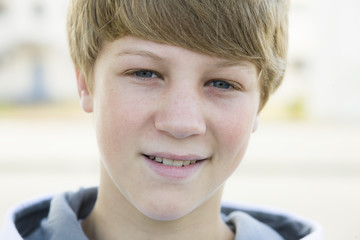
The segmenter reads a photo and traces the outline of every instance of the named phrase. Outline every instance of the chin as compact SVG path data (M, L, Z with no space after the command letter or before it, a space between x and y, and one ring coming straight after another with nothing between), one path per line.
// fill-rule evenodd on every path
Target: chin
M170 221L174 221L179 219L185 216L188 213L182 213L184 214L178 213L172 213L166 212L162 213L156 212L146 212L148 213L143 212L144 215L153 220L158 221L164 221L162 222Z
M151 205L153 206L148 206L144 208L140 209L138 208L139 211L147 217L153 220L158 221L174 221L179 219L183 217L192 211L195 207L192 208L180 205L180 206L176 204L158 204L157 206Z

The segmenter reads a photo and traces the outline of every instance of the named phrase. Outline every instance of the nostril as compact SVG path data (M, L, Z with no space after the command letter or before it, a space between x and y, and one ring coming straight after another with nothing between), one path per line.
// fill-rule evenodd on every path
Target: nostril
M157 127L157 129L163 132L165 132L169 134L175 138L181 139L197 135L201 135L205 133L205 128L199 127L192 127L184 126L181 124L177 125L175 124L171 124L173 125L168 125L166 126L162 125L161 127Z
M156 119L155 124L156 129L161 130L159 131L165 132L176 138L185 138L196 135L201 135L205 133L206 131L206 126L205 122L201 119L189 119L183 118L182 119L176 118L177 119L166 117L168 118L160 118Z

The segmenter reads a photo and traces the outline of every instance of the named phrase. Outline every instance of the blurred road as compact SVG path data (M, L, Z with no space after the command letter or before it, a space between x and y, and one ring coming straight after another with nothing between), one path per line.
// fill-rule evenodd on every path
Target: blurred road
M228 200L265 205L283 209L320 222L323 226L326 240L353 239L360 239L360 124L353 123L347 124L304 122L263 122L250 143L248 152L243 162L229 181L223 197ZM98 180L97 165L98 155L91 117L87 115L76 114L64 117L53 116L23 117L0 117L0 189L1 195L0 218L3 219L7 210L15 204L43 194L67 190L73 190L83 186L95 186Z

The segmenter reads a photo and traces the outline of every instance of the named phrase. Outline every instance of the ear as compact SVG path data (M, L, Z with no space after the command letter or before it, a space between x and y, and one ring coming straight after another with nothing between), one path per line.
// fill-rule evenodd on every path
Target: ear
M259 115L257 115L254 121L252 129L252 133L253 133L258 129L259 123Z
M83 74L78 70L80 69L75 68L76 73L77 83L78 92L80 99L80 105L85 112L90 113L93 111L93 97L90 92L87 86L86 80L84 74Z

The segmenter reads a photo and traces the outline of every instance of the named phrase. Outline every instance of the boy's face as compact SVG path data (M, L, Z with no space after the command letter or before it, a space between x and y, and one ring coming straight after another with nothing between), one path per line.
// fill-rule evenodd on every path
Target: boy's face
M82 105L86 112L93 112L102 165L104 170L101 177L106 186L103 190L109 198L123 199L133 207L152 219L169 220L180 218L198 207L212 196L219 196L224 182L232 173L243 158L251 133L256 129L259 95L256 66L248 62L235 62L201 54L185 49L169 45L165 45L132 37L124 37L113 42L104 44L96 62L93 73L94 87L93 95L88 93L81 73L78 77Z

